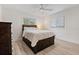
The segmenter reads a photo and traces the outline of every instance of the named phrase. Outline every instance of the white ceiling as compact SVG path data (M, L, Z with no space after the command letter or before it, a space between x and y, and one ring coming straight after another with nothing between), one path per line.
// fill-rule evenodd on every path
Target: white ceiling
M4 4L6 5L1 5L7 8L12 8L25 13L36 13L36 14L41 12L40 9L40 4ZM74 7L72 6L76 6L76 4L47 4L46 3L45 8L52 9L52 11L42 11L49 14L53 14L66 9L69 8Z

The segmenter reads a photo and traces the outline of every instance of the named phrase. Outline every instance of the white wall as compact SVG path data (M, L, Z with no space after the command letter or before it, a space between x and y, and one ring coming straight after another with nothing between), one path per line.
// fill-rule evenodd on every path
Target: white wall
M44 28L48 28L49 26L50 19L49 15L43 15L39 13L38 12L37 16L38 14L36 24L39 25Z
M65 27L63 28L53 28L53 30L55 33L57 38L67 41L75 43L78 43L79 45L79 6L78 6L71 8L63 11L55 14L53 15L52 16L52 20L54 20L56 16L62 15L65 16Z
M22 30L23 18L23 17L27 15L23 14L20 12L14 9L8 8L6 8L2 6L2 16L3 22L12 22L11 31L12 29L12 39L14 40L21 39Z

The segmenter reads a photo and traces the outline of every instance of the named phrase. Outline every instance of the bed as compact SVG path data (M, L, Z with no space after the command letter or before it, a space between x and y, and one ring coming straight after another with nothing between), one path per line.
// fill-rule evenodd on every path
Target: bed
M30 49L31 47L31 49L35 54L44 49L52 45L54 45L55 34L53 32L46 30L38 30L36 25L22 25L22 32L23 36L22 34L23 38L23 41L27 44ZM28 29L29 28L31 29ZM33 28L35 29L32 29Z

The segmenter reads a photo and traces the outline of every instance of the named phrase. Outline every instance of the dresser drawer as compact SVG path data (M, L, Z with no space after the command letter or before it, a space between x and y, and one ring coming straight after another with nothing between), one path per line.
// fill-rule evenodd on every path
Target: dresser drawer
M0 55L11 55L12 51L12 50L11 47L12 49L11 40L11 23L9 22L0 22Z
M0 28L0 35L3 35L7 33L7 34L11 33L11 29L10 31L11 27L2 27L4 28Z

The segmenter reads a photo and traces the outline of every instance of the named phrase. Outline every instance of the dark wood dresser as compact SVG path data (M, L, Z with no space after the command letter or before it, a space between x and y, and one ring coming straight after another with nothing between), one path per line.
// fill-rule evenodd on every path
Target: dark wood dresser
M0 22L0 55L11 55L12 54L12 50L11 39L11 23L9 22Z

